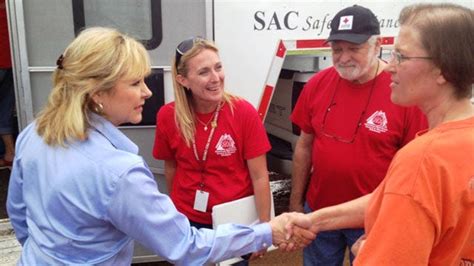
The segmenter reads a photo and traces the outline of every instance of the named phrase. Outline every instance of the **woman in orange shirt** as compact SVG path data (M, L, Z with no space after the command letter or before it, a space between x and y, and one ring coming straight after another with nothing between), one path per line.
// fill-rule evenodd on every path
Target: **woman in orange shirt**
M417 106L426 114L429 124L429 130L422 132L396 154L383 181L373 193L347 203L319 210L310 214L313 221L313 230L321 231L352 227L365 226L366 234L352 251L357 254L355 265L471 265L474 261L474 163L474 108L471 102L474 73L474 13L472 9L452 4L418 4L406 7L402 10L399 19L401 27L387 70L392 74L391 99L394 103L405 106Z

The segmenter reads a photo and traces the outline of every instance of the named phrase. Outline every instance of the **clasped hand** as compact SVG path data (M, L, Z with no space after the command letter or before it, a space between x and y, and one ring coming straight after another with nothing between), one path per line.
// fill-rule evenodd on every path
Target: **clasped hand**
M276 217L270 221L270 223L272 230L273 244L279 247L280 250L287 251L293 251L302 248L306 246L314 240L316 236L315 229L311 230L312 224L311 220L309 216L302 213L293 212L291 213L284 213Z

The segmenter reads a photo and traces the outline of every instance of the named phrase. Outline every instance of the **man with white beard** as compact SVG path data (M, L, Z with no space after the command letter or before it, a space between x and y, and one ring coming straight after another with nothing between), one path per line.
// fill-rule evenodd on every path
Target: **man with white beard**
M332 20L330 36L327 40L331 47L333 66L317 73L307 82L299 98L290 119L301 128L301 133L296 145L293 157L292 188L290 202L290 211L309 212L348 201L372 192L384 178L391 159L400 148L411 140L418 131L427 128L426 117L416 108L404 108L393 104L390 100L390 74L384 70L387 63L378 58L381 47L380 26L376 17L369 9L355 5L339 11ZM304 265L342 265L346 248L351 246L365 232L361 229L351 229L321 232L317 237L304 251Z

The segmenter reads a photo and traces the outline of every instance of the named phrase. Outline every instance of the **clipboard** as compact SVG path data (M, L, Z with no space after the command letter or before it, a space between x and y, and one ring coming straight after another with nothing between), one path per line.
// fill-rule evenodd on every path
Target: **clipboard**
M251 195L243 198L213 206L212 211L212 223L214 228L221 224L232 223L238 224L249 225L255 224L259 222L259 220L255 202L255 196ZM240 257L237 257L218 263L219 266L228 265L238 262L242 260ZM273 195L271 195L271 210L270 217L273 218L275 217ZM268 250L272 250L276 248L272 245Z

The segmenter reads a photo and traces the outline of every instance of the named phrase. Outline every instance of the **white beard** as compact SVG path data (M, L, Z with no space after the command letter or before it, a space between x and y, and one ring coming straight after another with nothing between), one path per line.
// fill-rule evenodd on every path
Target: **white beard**
M369 71L373 68L372 67L376 61L374 60L378 60L376 56L367 55L372 58L369 58L367 63L363 69L360 65L360 64L353 62L343 65L339 64L335 65L335 68L338 73L341 77L342 78L351 81L355 81L360 80L363 76L368 75L370 75Z

